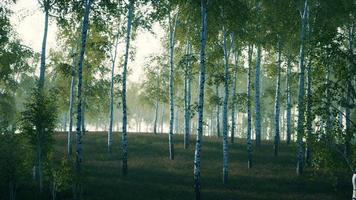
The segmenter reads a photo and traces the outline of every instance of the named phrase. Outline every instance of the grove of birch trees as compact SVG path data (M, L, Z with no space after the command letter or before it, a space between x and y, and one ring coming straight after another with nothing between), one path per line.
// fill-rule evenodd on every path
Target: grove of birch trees
M0 199L23 199L16 194L26 184L35 184L37 199L55 199L61 191L72 190L72 199L86 199L84 179L87 169L83 165L90 155L82 145L90 134L97 131L106 138L107 143L99 144L106 148L109 159L113 159L115 151L120 153L120 173L125 180L132 180L130 159L135 156L130 153L130 134L150 134L154 137L167 136L165 151L167 160L173 165L182 152L175 149L182 143L185 152L194 151L191 161L192 184L196 200L204 199L205 154L205 138L216 138L219 142L221 171L217 171L223 185L229 185L230 172L236 170L229 164L237 159L230 154L238 146L244 145L245 168L251 170L261 161L255 155L256 151L271 152L275 158L286 156L280 154L283 144L295 154L290 159L295 167L295 177L306 177L315 172L322 171L336 179L341 172L348 174L350 180L356 169L355 145L356 117L356 63L355 48L356 0L199 0L39 0L35 2L41 10L44 20L41 44L41 51L37 52L23 43L10 19L18 14L11 9L21 2L14 0L3 0L0 4L0 185L2 189ZM133 65L137 49L142 47L134 41L142 34L156 34L161 31L163 36L160 40L161 52L154 52L146 58L143 66ZM66 142L62 158L55 156L55 144L58 137L64 137ZM135 75L140 68L142 72L139 82L130 81L129 77ZM48 37L56 37L56 48L48 48ZM50 35L50 26L57 26L56 36Z

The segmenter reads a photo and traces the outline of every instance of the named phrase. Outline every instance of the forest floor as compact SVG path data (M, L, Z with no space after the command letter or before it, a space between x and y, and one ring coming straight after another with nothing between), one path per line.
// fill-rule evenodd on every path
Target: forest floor
M168 159L168 135L138 134L129 134L129 145L128 176L123 178L121 171L121 147L120 143L121 137L118 133L114 133L114 142L111 157L108 156L106 143L108 138L105 132L86 133L83 139L83 171L84 179L83 200L112 200L116 199L125 200L194 200L193 177L193 163L195 144L193 135L189 149L183 150L183 135L174 135L175 151L175 157L173 161ZM254 164L253 169L247 170L247 157L245 141L237 138L237 143L229 144L229 179L226 185L222 185L222 138L213 138L205 137L203 142L201 170L202 186L202 199L207 200L308 200L321 199L325 200L350 199L352 191L351 177L340 176L335 187L327 176L313 173L307 169L302 177L297 177L295 171L296 150L294 145L288 146L282 143L278 157L273 156L273 147L271 142L263 142L260 148L254 148L253 158ZM56 134L55 148L57 157L65 156L66 146L66 134ZM60 195L58 199L66 199L71 197L69 193Z

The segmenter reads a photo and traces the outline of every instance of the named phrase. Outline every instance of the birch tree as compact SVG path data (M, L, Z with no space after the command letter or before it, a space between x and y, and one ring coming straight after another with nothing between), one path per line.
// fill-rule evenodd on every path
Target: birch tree
M261 42L262 42L258 33L261 31L261 11L262 2L258 0L257 2L256 0L256 16L257 20L256 25L256 36L257 48L256 67L255 88L255 115L256 113L255 126L256 146L259 147L261 142L261 112L260 105L261 107L260 98L260 82L261 64L262 50L262 46Z
M282 47L281 40L282 39L278 38L277 51L278 51L277 64L277 78L276 85L275 104L275 129L274 148L274 155L276 156L278 155L280 139L280 89L281 69L281 65L282 59L281 61Z
M74 51L72 50L73 61L73 65L71 81L70 88L70 94L69 113L69 127L67 135L67 152L69 158L72 154L72 141L73 123L74 107L75 89L75 80L76 78L75 67L74 67L76 64Z
M205 77L205 49L206 45L207 27L207 0L201 0L201 37L200 60L200 67L199 90L198 113L198 126L195 151L194 162L194 180L195 200L201 200L201 180L200 176L201 156L202 141L203 133L203 113L204 109Z
M174 144L173 140L174 118L174 48L175 44L174 40L178 17L178 11L175 15L173 23L171 17L171 13L169 13L169 18L168 22L169 26L169 38L170 58L170 76L169 85L170 103L169 101L170 107L170 111L169 132L169 158L174 161Z
M253 47L254 46L250 45L248 47L248 67L247 94L247 149L248 169L252 168L252 135L251 112L251 71L252 61Z
M286 119L287 133L286 132L287 136L287 144L290 144L291 140L292 129L291 122L292 122L291 115L292 104L291 103L291 66L291 56L288 56L287 65L287 72L286 85L287 89L286 92L287 97L286 101L287 109Z
M231 128L231 143L234 143L235 134L236 126L236 112L235 114L236 108L237 99L236 88L237 81L238 67L238 57L239 55L237 47L236 42L234 42L235 38L233 33L231 36L231 37L233 44L232 46L234 55L234 66L233 73L232 98L231 118L232 123Z
M301 27L300 42L299 74L299 83L298 104L298 113L297 134L297 170L296 168L297 175L299 175L303 174L304 164L304 144L303 140L304 132L304 81L304 73L305 69L304 62L305 51L304 47L306 27L307 22L308 8L308 0L305 0L304 3L303 10L299 13L301 13Z
M228 110L229 90L229 54L230 54L229 50L227 46L227 34L228 34L224 26L223 28L223 42L224 62L224 85L225 93L223 105L224 108L223 113L223 184L227 183L228 175L228 158L229 160L228 153Z
M78 103L77 108L77 116L76 139L76 168L77 176L81 178L81 172L82 152L82 131L81 127L82 119L82 98L81 94L82 90L82 80L83 68L84 56L86 48L87 35L89 27L89 17L92 1L93 0L86 0L85 3L85 11L83 19L81 38L81 43L79 55L78 68L78 76L77 99ZM75 186L75 192L76 198L80 198L81 186L82 188L80 181L78 181Z
M115 44L114 51L111 63L112 64L111 69L111 74L110 93L110 113L109 126L107 142L108 146L108 150L109 154L111 154L112 148L112 144L113 140L112 135L113 129L114 111L114 92L115 70L115 66L117 54L118 45L119 41L119 29L115 37Z
M122 138L122 171L123 175L127 175L128 167L128 148L127 127L127 112L126 91L127 69L129 57L129 51L131 36L131 32L133 16L134 8L134 0L129 0L128 11L127 24L126 41L125 54L124 61L122 79L122 99L123 117Z

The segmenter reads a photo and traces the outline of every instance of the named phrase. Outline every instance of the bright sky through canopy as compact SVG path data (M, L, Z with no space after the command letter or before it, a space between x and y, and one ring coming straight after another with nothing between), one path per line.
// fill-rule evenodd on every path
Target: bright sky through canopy
M11 18L11 22L18 34L18 37L22 40L24 45L31 47L34 51L40 53L43 35L44 25L44 16L37 1L35 0L19 0L12 8L13 14ZM153 27L153 31L155 35L145 31L139 31L136 38L133 42L132 47L136 49L135 61L129 61L129 68L132 73L129 74L129 80L135 82L141 82L144 75L143 69L145 62L145 58L153 54L157 54L162 50L161 39L164 34L162 27L156 22ZM56 47L56 35L57 29L55 20L51 19L50 22L48 36L48 50ZM118 55L121 56L124 54L124 47L122 43L118 49ZM118 68L119 66L115 68L116 73Z

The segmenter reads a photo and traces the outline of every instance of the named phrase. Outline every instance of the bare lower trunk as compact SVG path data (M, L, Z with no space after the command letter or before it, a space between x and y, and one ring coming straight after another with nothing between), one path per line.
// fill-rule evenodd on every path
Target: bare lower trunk
M217 136L220 137L220 101L217 106L217 112L216 116L217 126ZM219 99L219 86L220 85L216 84L216 95Z
M252 137L251 139L252 134L251 113L251 76L252 58L252 54L253 48L250 44L249 46L248 53L248 58L249 62L248 63L249 65L248 70L247 97L247 145L248 163L248 169L252 168Z
M154 134L157 134L157 121L158 117L159 103L158 99L156 100L155 109L155 114L154 123L153 130Z
M73 73L71 81L70 97L69 114L69 127L67 137L67 151L68 157L72 155L72 136L73 122L73 118L74 110L73 112L74 107L75 89L75 77Z
M161 131L160 129L161 135L164 131L164 116L165 114L164 103L162 103L161 110L162 110L161 115L161 127L160 125L161 129L160 127Z
M81 113L82 117L81 118L82 122L81 124L82 134L84 135L86 134L85 121L85 97L82 97L83 101L82 99L82 108Z

